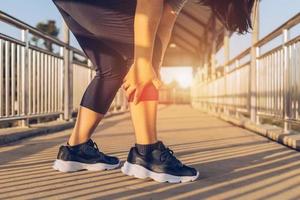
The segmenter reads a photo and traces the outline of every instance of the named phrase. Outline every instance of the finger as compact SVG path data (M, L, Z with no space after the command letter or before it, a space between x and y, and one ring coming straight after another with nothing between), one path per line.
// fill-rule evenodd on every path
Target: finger
M138 104L139 100L140 92L141 94L140 89L136 89L138 90L135 90L133 101L133 102L135 105Z
M161 87L161 83L160 80L156 79L155 79L152 81L153 85L157 88L155 89L159 89Z
M128 99L132 93L136 90L136 87L131 86L126 90L125 94Z
M156 89L160 89L161 85L162 87L162 82L158 79L153 79L152 82Z
M144 83L143 85L139 85L136 90L135 92L133 101L135 105L139 103L138 102L140 101L140 98L144 89L146 85Z
M130 85L128 82L124 82L122 85L122 88L125 90L127 90Z

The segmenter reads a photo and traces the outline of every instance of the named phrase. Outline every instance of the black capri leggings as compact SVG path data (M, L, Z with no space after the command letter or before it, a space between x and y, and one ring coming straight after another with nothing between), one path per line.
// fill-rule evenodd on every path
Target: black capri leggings
M106 114L118 90L122 84L123 80L134 60L134 19L136 7L136 0L52 0L63 17L66 23L76 38L80 46L96 68L96 74L86 89L81 100L80 105L102 114ZM157 37L155 40L155 46L152 63L157 73L158 73L162 47L160 39ZM143 100L158 100L158 92L152 84L144 92L145 95L142 94Z

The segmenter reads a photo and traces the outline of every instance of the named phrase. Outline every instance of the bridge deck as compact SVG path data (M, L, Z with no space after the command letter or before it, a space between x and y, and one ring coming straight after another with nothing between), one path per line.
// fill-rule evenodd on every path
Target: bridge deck
M50 167L56 155L59 145L65 142L71 130L34 138L12 145L0 148L0 199L10 198L17 199L117 199L201 199L205 198L216 199L265 199L269 198L278 199L300 199L300 154L295 151L246 130L242 129L193 109L186 105L172 106L160 107L158 124L159 136L175 153L183 162L197 168L201 174L198 181L191 183L177 184L159 183L149 180L142 180L123 175L119 169L101 172L92 172L82 171L68 174L55 171ZM93 137L104 152L118 156L124 161L127 155L127 151L134 142L133 131L129 113L104 119L98 127Z

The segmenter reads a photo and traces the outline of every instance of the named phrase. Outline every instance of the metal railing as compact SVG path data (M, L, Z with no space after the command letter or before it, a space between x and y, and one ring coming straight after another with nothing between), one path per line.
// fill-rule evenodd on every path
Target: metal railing
M18 121L20 126L29 126L29 118L38 118L50 116L56 116L61 120L69 120L74 113L78 111L79 103L85 89L95 74L95 70L83 52L61 41L56 38L46 34L27 24L1 11L0 12L0 22L16 28L21 32L21 39L13 38L0 32L0 122ZM128 109L126 98L124 92L120 88L110 108L109 112L115 112L124 111ZM31 44L30 38L35 37L51 43L57 51L57 52ZM65 73L66 65L69 61L69 74Z
M196 76L192 88L192 105L197 108L239 115L241 113L251 116L251 108L255 107L255 117L250 117L259 123L259 117L269 117L276 118L284 122L284 128L287 133L290 129L291 122L300 122L300 65L300 33L292 38L290 36L291 30L300 24L300 12L282 25L236 57L232 59L224 65L224 74L214 79L208 80L200 80L201 75ZM282 37L282 41L280 44L270 48L276 39ZM255 77L250 78L251 74L250 69L255 69ZM251 89L251 81L255 81L255 87ZM255 56L251 56L251 48L255 51ZM269 48L262 53L261 52L267 47ZM251 90L254 94L251 97ZM254 101L250 100L254 97Z

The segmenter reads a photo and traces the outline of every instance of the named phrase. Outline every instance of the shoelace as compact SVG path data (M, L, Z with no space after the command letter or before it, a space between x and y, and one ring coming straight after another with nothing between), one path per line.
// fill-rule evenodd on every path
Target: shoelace
M167 147L166 149L161 152L160 159L161 162L165 162L165 161L169 160L177 164L182 165L181 161L177 159L174 155L174 154L173 150L172 150ZM162 159L163 158L165 159Z
M96 143L93 141L93 146L90 146L93 150L94 151L100 156L104 156L104 155L99 149Z

